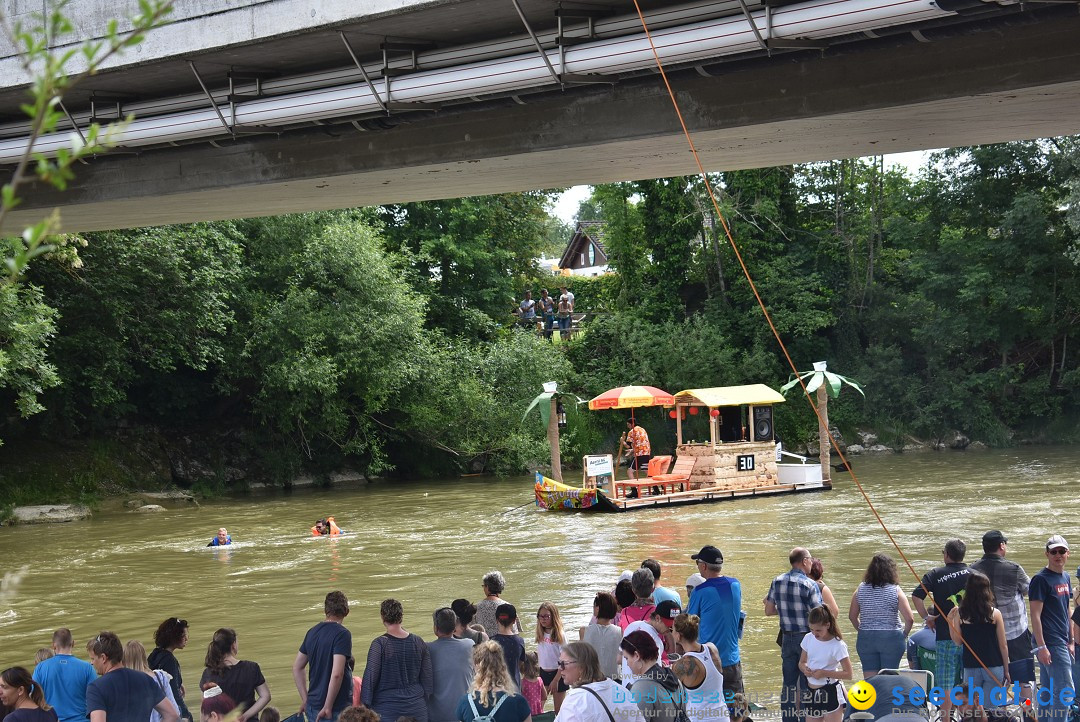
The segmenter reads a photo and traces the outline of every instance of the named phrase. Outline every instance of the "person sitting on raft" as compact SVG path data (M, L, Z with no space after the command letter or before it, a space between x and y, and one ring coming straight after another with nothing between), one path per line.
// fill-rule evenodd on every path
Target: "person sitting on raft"
M231 536L228 533L226 528L223 527L218 530L217 535L206 545L209 547L223 546L232 544Z
M319 519L311 529L312 536L337 536L342 534L342 530L337 526L334 517L330 516L325 519Z

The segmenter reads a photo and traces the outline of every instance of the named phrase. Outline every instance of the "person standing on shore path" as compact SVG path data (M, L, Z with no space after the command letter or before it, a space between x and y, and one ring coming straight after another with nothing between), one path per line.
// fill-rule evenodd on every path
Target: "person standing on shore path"
M457 704L468 691L474 677L473 658L474 641L470 639L456 638L454 633L458 625L458 618L452 608L442 607L433 613L433 629L436 639L427 644L432 670L432 690L427 700L429 722L448 722L456 719Z
M658 604L665 600L669 600L682 607L682 599L677 591L666 587L660 586L659 582L661 575L661 566L658 560L650 558L642 562L641 567L649 569L652 573L654 578L654 587L652 595L655 603Z
M802 652L801 641L810 631L807 620L810 610L823 605L821 594L817 584L807 576L812 562L812 556L807 548L795 547L789 554L790 571L776 576L764 601L766 616L779 616L780 634L778 641L781 647L783 683L781 699L781 711L784 722L796 722L798 711L798 687L806 685L805 678L799 668Z
M715 645L723 665L720 669L723 676L723 688L732 694L744 692L743 678L739 642L739 630L742 613L741 604L741 584L736 578L722 575L723 555L716 546L708 545L690 557L696 562L699 572L706 579L693 590L686 612L700 618L699 639L701 643Z
M984 554L982 558L971 565L972 569L981 572L990 579L997 608L1001 613L1004 623L1010 663L1008 671L1011 680L1021 682L1021 697L1030 700L1035 680L1035 669L1032 650L1031 633L1024 599L1029 590L1030 578L1019 564L1005 559L1007 551L1007 539L1000 530L992 530L985 533L982 539Z
M161 722L178 722L179 718L176 707L169 701L157 681L147 674L126 668L123 663L123 647L117 635L104 630L95 638L92 650L92 663L99 676L87 689L86 699L90 722L147 722L155 709L160 715Z
M877 552L872 558L862 580L851 599L848 617L857 634L856 648L863 670L863 678L867 679L876 675L879 670L897 668L905 652L905 639L913 624L913 616L906 596L899 585L899 576L896 564L888 554Z
M923 576L920 585L913 590L912 597L916 609L921 616L936 633L936 656L935 683L945 689L959 684L962 670L963 652L961 647L953 642L946 617L963 596L968 576L972 569L962 562L966 554L966 545L961 539L951 539L945 543L942 551L944 566L933 569ZM944 695L940 707L942 719L949 720L953 705L949 695ZM935 607L934 612L928 612L925 602L928 593L932 596Z
M33 678L45 691L45 700L56 712L60 722L87 722L88 718L86 707L86 689L97 676L91 664L73 656L74 641L70 629L60 628L53 633L52 642L54 656L36 665L33 672Z
M1052 691L1050 705L1039 705L1039 718L1059 722L1065 722L1069 717L1070 705L1061 700L1063 691L1073 689L1070 616L1071 582L1065 568L1069 554L1069 545L1063 536L1055 534L1049 538L1045 546L1047 565L1032 578L1029 590L1031 613L1031 626L1036 644L1035 651L1040 664L1040 688ZM1036 701L1041 695L1036 693Z
M486 597L476 604L474 620L483 626L489 639L493 638L499 631L496 612L499 606L506 603L500 596L505 589L507 583L505 578L499 570L487 572L482 579L482 587ZM520 633L521 629L520 625L515 621L515 631Z
M151 669L161 669L171 676L170 683L179 712L180 718L184 720L192 720L192 715L184 703L185 689L179 663L173 652L185 648L189 638L188 621L174 616L162 622L154 633L155 649L148 655L148 664Z
M310 629L303 640L292 668L293 676L301 701L300 713L306 715L307 722L317 722L321 719L336 720L341 711L350 705L353 687L351 677L346 670L347 659L352 655L351 633L342 623L349 613L349 604L346 595L340 591L332 591L326 595L324 602L325 619ZM308 680L305 685L304 668L308 667Z

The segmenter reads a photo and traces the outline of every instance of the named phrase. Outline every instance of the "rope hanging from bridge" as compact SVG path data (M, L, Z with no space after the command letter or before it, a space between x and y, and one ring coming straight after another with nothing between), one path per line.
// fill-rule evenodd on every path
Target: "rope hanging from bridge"
M843 465L871 512L890 542L922 589L932 601L941 621L947 621L944 611L922 581L922 576L918 573L890 530L838 445L834 436L826 425L783 341L745 263L726 218L720 207L713 187L704 168L659 54L638 0L632 0L646 38L651 48L658 71L662 79L697 168L715 212L742 271L772 333L816 418L820 427L824 427L831 446L839 456ZM1000 686L1004 680L998 680L967 642L963 640L963 646L970 650L977 661Z

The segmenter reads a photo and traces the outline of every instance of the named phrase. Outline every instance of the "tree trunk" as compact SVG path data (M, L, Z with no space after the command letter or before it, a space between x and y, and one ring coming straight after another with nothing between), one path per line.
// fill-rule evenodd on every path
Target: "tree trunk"
M547 429L547 436L551 452L551 469L552 477L558 482L563 483L563 478L561 468L561 456L559 440L559 432L557 412L557 397L553 395L550 401L551 405Z
M817 390L817 406L820 417L819 428L819 459L822 469L822 480L831 481L830 450L830 442L828 432L828 400L825 381Z

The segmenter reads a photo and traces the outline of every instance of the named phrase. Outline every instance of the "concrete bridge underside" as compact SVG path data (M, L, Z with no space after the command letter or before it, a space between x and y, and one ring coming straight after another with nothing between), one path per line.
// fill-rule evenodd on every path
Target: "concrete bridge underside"
M319 210L695 173L695 167L659 76L642 76L618 84L523 96L524 105L509 99L400 118L396 128L365 130L343 124L233 140L102 157L79 169L77 181L63 194L35 188L11 220L26 223L40 216L40 208L61 205L65 229L83 231ZM908 34L833 48L824 53L804 53L706 66L711 78L694 69L674 73L670 79L707 170L739 169L862 155L1080 133L1080 16L1073 7L1050 21L965 27L946 39L925 43Z

